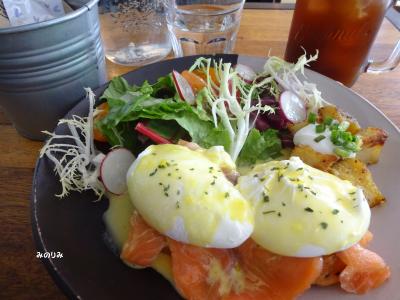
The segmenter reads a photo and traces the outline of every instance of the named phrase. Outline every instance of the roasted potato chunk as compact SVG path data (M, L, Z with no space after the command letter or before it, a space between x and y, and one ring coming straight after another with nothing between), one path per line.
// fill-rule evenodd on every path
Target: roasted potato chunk
M381 151L386 140L388 136L386 132L379 128L368 127L361 130L358 134L362 139L363 144L361 150L357 153L356 158L367 164L373 164L378 162Z
M371 207L375 206L379 204L385 200L385 198L378 188L373 180L372 175L365 164L361 161L353 158L344 159L337 162L332 165L330 172L335 175L342 179L350 181L353 185L358 186L362 188L370 206Z
M291 156L297 156L305 163L320 170L324 171L328 171L331 166L340 158L335 155L319 153L310 147L305 145L298 145L292 150Z
M322 107L318 110L318 115L321 121L328 117L330 117L333 119L337 120L338 122L347 121L350 123L349 128L346 130L354 134L355 134L359 132L361 128L357 121L353 117L348 114L341 111L335 106L331 105L326 106Z

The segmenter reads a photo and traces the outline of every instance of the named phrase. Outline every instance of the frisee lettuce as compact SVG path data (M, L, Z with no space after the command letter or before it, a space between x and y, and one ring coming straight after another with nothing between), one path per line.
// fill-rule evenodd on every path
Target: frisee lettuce
M303 80L298 77L298 72L304 76L304 68L309 65L310 62L317 60L318 56L318 50L316 54L307 58L306 53L300 57L295 64L287 62L279 57L272 56L265 63L263 72L259 74L260 77L267 76L271 76L284 90L288 90L294 93L307 104L308 111L316 113L318 109L329 104L322 96L320 91L317 89L316 84Z

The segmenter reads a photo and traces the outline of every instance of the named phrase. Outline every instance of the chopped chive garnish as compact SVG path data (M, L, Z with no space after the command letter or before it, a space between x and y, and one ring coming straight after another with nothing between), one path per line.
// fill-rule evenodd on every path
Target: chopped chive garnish
M339 156L345 158L349 157L351 153L350 151L340 148L335 147L337 148L334 149L334 153Z
M345 121L341 122L338 126L338 130L345 131L349 128L350 124L348 121Z
M316 133L321 133L325 131L325 125L323 124L320 124L316 125L315 129Z
M265 202L269 202L270 199L269 196L264 193L263 197L263 201Z
M296 171L300 171L304 169L301 167L297 169L296 170Z
M314 123L316 122L316 118L317 118L316 114L312 112L311 111L308 117L308 123Z
M227 191L224 196L226 198L230 197L229 196L229 193Z
M286 203L284 202L282 202L282 206L286 206Z
M325 139L327 137L323 135L320 135L318 136L315 138L314 137L314 141L318 143L319 142Z
M332 212L333 215L335 215L339 213L339 210L337 209L333 209Z
M283 175L281 173L278 177L278 182L280 182L283 177Z
M149 176L153 176L157 173L158 169L157 167L156 169L149 174Z
M193 168L188 169L192 171L196 169Z
M269 210L271 211L267 211L261 212L265 215L266 214L275 213L275 210Z
M325 118L323 123L326 125L331 125L333 121L333 118L331 117L327 117Z
M279 216L277 217L281 217L281 213L279 211L277 215Z
M311 208L309 207L308 207L307 206L304 210L311 213L315 211Z
M335 130L339 130L339 124L338 123L334 123L330 125L329 128L331 131Z
M321 222L320 225L322 228L322 229L326 230L324 229L327 229L328 225L329 224L325 222Z

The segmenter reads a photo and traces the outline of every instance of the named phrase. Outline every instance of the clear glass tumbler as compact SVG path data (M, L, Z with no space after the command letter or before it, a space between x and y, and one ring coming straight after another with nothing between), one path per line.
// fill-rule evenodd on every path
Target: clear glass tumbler
M168 25L171 35L171 43L176 57L199 54L232 53L239 27L244 0L166 0L168 4L168 13L167 15Z
M166 24L166 12L165 1L161 0L100 0L99 5L101 29L102 37L104 45L106 57L113 62L124 65L138 66L158 61L162 59L168 55L171 49L171 44L169 38L169 33Z

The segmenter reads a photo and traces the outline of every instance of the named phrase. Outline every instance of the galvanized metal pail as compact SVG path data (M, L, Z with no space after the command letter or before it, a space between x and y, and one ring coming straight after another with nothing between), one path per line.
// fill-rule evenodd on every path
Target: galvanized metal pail
M84 87L97 87L106 82L105 59L100 35L97 0L80 0L81 5L72 12L63 17L35 24L0 29L0 104L20 134L28 138L42 140L46 137L41 131L46 130L52 131L56 125L58 120L84 96Z

